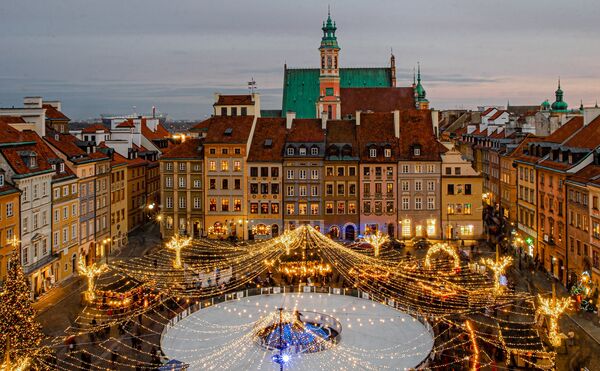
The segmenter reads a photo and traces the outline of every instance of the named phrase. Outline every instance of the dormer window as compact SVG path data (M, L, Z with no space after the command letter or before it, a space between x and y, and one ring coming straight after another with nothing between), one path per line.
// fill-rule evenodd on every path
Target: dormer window
M369 157L373 158L377 157L377 149L375 148L370 148L369 151Z
M64 163L60 163L59 166L59 171L60 173L64 173L65 171L65 165Z
M287 155L291 155L290 156L294 155L294 148L292 147L288 147L287 150Z
M0 187L3 187L4 185L4 174L0 174Z
M421 154L421 147L419 145L415 145L413 148L413 155L416 156L420 156Z
M386 148L385 150L384 148L384 157L388 158L391 157L391 150L390 148Z
M318 155L319 151L319 148L317 146L313 146L312 148L311 146L311 155Z
M306 148L304 147L300 147L299 150L299 155L306 155Z
M272 146L272 139L265 139L264 143L264 147L267 148L271 148Z

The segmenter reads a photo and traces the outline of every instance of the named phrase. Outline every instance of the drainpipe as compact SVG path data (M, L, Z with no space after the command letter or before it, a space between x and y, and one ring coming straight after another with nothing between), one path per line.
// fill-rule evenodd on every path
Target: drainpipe
M569 226L568 213L569 201L568 197L566 179L563 185L565 212L565 233L564 237L565 245L565 266L566 264L565 273L565 288L569 289L568 288L569 276L569 234L568 236Z

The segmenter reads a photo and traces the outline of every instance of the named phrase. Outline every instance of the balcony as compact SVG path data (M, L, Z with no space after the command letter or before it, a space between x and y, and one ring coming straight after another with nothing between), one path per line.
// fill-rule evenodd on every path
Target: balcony
M40 259L34 263L29 265L24 265L23 268L23 272L27 275L32 273L37 270L58 260L60 256L50 254Z

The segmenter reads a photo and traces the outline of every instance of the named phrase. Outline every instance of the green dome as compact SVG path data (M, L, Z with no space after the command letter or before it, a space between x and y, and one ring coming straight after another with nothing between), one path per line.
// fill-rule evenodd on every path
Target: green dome
M545 101L541 103L541 106L543 110L549 110L551 106L548 100L546 99Z
M558 87L556 91L555 92L556 99L554 103L552 103L551 110L557 112L563 112L567 111L568 107L568 105L563 99L563 92L560 85L560 78L558 81Z
M323 26L322 28L323 34L320 49L328 48L326 49L339 49L339 47L335 33L337 29L336 24L332 21L329 11L328 13L328 17L326 22L323 22Z
M427 101L426 96L426 92L424 88L421 83L420 64L418 64L417 84L415 88L415 92L417 97L417 101L422 102L423 102Z

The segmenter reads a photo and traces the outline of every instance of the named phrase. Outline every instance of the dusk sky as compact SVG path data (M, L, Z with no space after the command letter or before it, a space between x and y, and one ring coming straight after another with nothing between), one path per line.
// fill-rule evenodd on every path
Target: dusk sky
M253 76L262 96L262 108L280 109L284 62L290 67L317 67L319 62L318 48L321 36L321 24L327 15L327 2L314 0L292 1L104 0L100 1L66 0L1 0L0 7L0 107L21 106L23 96L36 95L63 101L63 111L74 120L97 117L102 113L131 113L135 105L138 112L149 112L153 105L175 119L201 119L210 114L214 92L247 93L247 81ZM341 67L388 66L390 47L396 56L399 86L410 86L413 66L421 62L424 85L433 108L441 109L492 104L538 104L548 97L551 102L559 75L569 106L592 105L600 98L600 8L595 0L472 0L408 1L330 1L332 16L337 23Z

